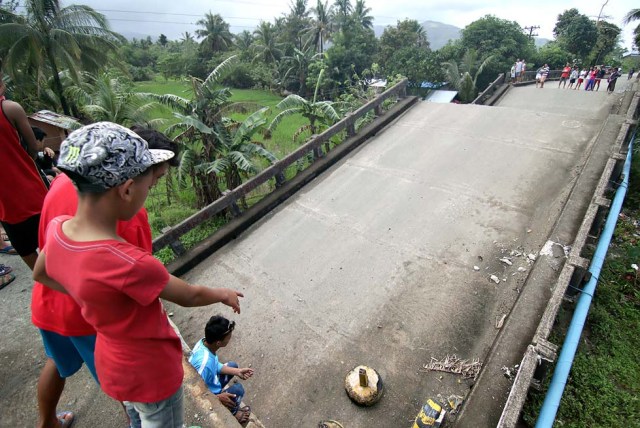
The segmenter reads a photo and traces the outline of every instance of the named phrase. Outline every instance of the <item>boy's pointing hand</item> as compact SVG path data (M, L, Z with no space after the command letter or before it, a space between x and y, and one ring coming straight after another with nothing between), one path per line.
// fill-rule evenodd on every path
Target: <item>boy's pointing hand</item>
M244 297L243 293L234 290L228 289L224 289L224 297L220 302L232 308L234 312L240 314L240 305L239 298Z

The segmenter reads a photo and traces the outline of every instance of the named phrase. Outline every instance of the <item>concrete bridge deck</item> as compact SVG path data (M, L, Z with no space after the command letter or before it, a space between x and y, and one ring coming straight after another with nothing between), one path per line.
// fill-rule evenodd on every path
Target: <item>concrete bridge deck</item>
M419 103L378 136L323 175L237 239L185 276L191 283L235 287L246 293L240 317L219 306L202 309L170 308L188 344L198 339L209 316L220 311L239 322L230 346L220 352L222 360L233 359L256 368L255 377L244 383L248 393L245 400L267 427L314 427L323 419L335 419L350 427L408 427L427 397L468 394L471 383L453 375L420 371L426 362L451 354L484 361L496 336L495 320L510 311L522 288L531 265L523 256L514 256L512 267L497 260L513 251L536 254L544 244L612 106L620 101L621 93L612 94L557 90L551 81L544 90L527 87L512 89L497 107ZM16 267L19 279L0 293L1 318L0 373L1 426L34 426L36 418L35 384L43 359L42 347L29 315L30 277L17 259L1 255L0 262ZM74 410L78 413L77 427L119 427L125 425L116 403L102 395L85 370L69 380L60 408ZM385 397L375 408L363 409L352 406L343 391L344 373L361 362L377 368L385 382ZM187 407L188 423L198 424L192 408ZM499 284L490 281L490 275L498 276Z

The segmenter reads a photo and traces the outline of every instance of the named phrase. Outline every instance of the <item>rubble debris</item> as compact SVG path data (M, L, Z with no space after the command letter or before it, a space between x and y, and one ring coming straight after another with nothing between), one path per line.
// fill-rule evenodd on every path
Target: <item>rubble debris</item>
M497 330L498 329L502 328L502 327L504 323L505 317L506 319L506 314L503 314L500 318L496 317L496 322L495 326Z
M511 367L503 366L501 369L503 373L506 378L512 381L514 379L518 372L519 368L519 364L514 365L516 366Z
M505 257L501 258L498 260L505 264L512 267L513 263L509 258Z
M529 253L527 257L530 261L535 261L536 259L536 255L532 253Z
M474 271L478 271L481 269L479 268L481 267L477 266L474 265L473 267Z
M490 278L490 280L497 284L499 284L500 283L500 279L495 275L491 275Z
M431 357L431 361L427 364L423 366L424 370L422 371L438 371L462 375L463 378L476 380L479 373L482 367L482 363L478 359L468 360L463 360L459 358L455 355L447 355L444 359L440 360L434 357Z
M463 397L461 396L455 395L451 395L447 398L447 402L452 412L455 412L463 402Z
M527 270L526 268L522 267L518 267L518 272L526 272Z

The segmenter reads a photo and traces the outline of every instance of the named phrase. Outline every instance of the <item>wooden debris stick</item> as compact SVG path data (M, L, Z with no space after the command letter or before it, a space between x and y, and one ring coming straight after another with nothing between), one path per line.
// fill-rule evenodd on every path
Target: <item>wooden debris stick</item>
M482 367L482 363L477 358L470 361L461 359L454 355L447 355L444 359L440 360L434 357L431 357L431 361L427 364L423 366L423 371L435 371L446 372L456 374L461 374L466 379L476 379Z

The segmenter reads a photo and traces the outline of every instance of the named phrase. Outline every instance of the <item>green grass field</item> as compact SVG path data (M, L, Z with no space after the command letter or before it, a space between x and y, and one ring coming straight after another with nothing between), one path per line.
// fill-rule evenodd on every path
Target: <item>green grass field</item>
M194 190L189 187L182 188L174 181L176 187L169 198L167 195L166 180L162 179L158 185L151 191L146 203L149 215L149 219L154 236L158 236L165 227L174 225L197 211ZM290 153L301 145L301 141L294 142L292 137L300 127L307 123L306 119L300 115L294 115L284 119L268 140L260 134L255 134L255 140L261 143L279 159ZM277 105L283 98L267 91L257 90L231 89L232 95L231 102L256 104L261 107L270 107L266 117L269 124L278 113ZM171 94L188 99L192 97L189 81L158 80L137 83L135 89L139 92L153 93L158 95ZM217 218L204 223L187 234L180 239L184 246L189 249L205 238L209 236L226 223L224 219ZM177 121L168 107L158 105L151 113L151 119L164 119L164 123L158 128L163 131L169 126ZM166 264L175 258L170 248L164 248L154 255ZM260 192L256 191L246 199L249 205L261 198ZM229 116L236 120L243 120L248 114L234 113ZM263 168L267 164L263 162ZM270 191L265 187L264 191Z
M256 140L260 142L279 159L299 147L301 141L295 142L291 139L298 129L308 122L300 115L293 115L283 120L270 138L265 140L262 136L256 136ZM264 90L238 89L232 89L232 102L241 103L254 103L261 106L270 108L267 115L268 124L279 112L276 106L283 98ZM138 82L135 87L138 92L147 92L157 94L171 94L190 99L192 94L188 81L164 80L158 79L153 81ZM166 107L160 106L152 111L152 118L161 118L167 120L161 128L162 131L175 122L172 112ZM230 116L237 120L242 120L244 115L236 114Z

